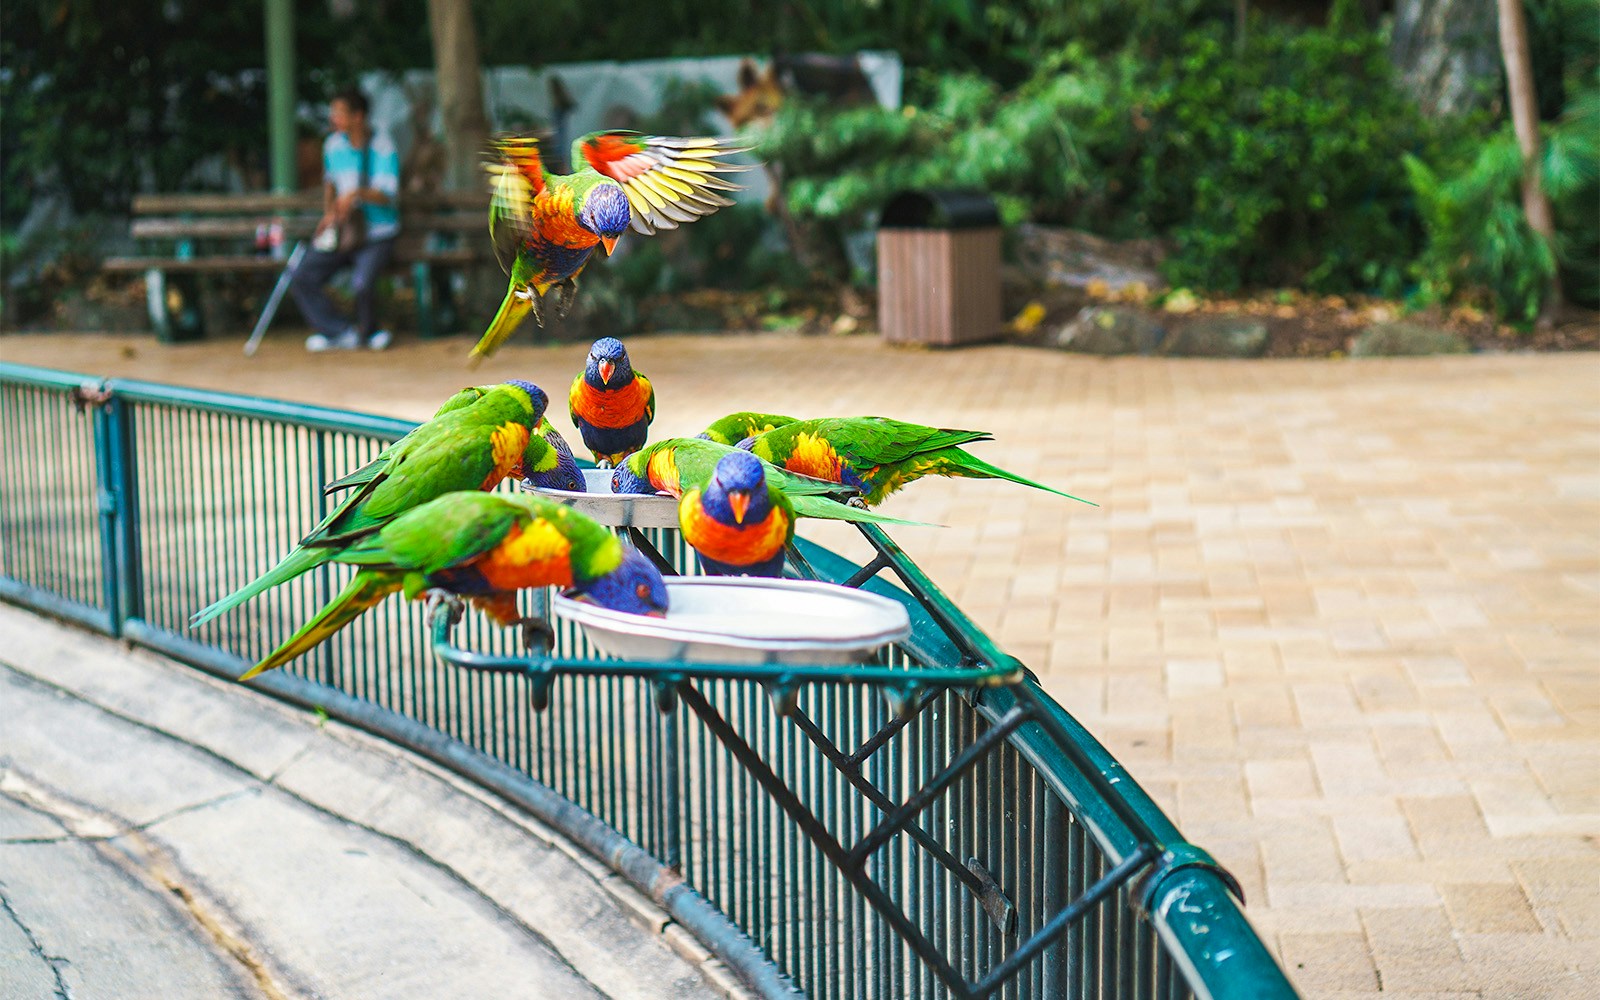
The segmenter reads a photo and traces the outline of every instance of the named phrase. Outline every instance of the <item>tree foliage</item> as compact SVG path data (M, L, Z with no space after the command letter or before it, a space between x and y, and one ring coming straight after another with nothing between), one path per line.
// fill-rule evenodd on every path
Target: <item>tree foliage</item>
M1235 54L1229 31L1214 22L1187 31L1168 55L1152 61L1132 49L1099 58L1077 45L1048 57L1031 77L1010 91L977 74L929 76L921 82L925 100L901 113L859 108L834 114L802 105L785 112L764 151L791 171L790 210L844 229L859 227L894 189L907 186L972 186L994 193L1006 219L1074 225L1114 236L1167 235L1175 247L1168 267L1175 282L1229 290L1244 285L1300 284L1324 290L1397 285L1416 246L1417 231L1401 156L1423 148L1428 135L1421 117L1393 85L1381 39L1373 33L1256 25L1242 54Z

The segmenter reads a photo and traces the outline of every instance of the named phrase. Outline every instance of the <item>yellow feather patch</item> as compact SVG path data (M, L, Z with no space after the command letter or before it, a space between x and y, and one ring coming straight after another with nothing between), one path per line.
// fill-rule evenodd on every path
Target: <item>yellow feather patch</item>
M491 432L491 440L494 468L480 489L486 490L491 489L520 466L530 438L530 430L524 425L512 422L508 422Z
M659 490L664 490L676 498L682 495L678 471L674 458L669 449L661 449L651 456L647 465L647 480Z
M653 207L658 209L664 207L665 201L661 195L650 183L647 175L642 175L629 182L629 187L634 189Z
M840 482L844 463L833 447L826 439L816 435L801 433L796 436L791 454L784 464L785 468L794 472L833 482Z

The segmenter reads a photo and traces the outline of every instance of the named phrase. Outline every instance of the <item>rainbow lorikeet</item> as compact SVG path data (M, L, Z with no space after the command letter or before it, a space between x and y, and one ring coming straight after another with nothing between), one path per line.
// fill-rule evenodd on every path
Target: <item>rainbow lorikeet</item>
M653 564L598 523L569 507L533 496L462 491L445 494L394 519L382 528L331 551L330 560L359 567L344 590L240 679L244 681L295 659L328 638L390 594L400 590L410 600L430 592L464 596L502 627L522 623L531 646L535 636L552 637L547 622L523 618L516 602L517 590L554 585L571 589L573 595L612 609L644 615L663 616L667 608L666 584Z
M374 461L325 487L325 491L353 490L291 552L265 574L195 614L190 627L205 623L262 593L333 559L336 553L363 536L372 534L400 515L446 493L461 490L491 490L513 472L524 476L554 468L558 457L544 438L531 432L546 410L548 398L538 386L521 380L458 392L438 414L386 448Z
M583 441L602 467L613 467L644 446L655 411L655 396L649 379L634 370L624 346L616 338L606 337L595 341L587 357L585 370L573 380L569 393L569 414Z
M685 540L697 551L703 571L711 575L781 576L786 549L794 537L795 511L781 489L767 481L764 463L750 454L734 450L720 458L707 485L686 490L678 504L679 523Z
M647 494L662 492L680 499L687 492L708 486L721 459L739 449L698 438L674 438L654 443L628 457L613 474L613 492L619 494ZM847 503L856 494L853 489L802 475L797 475L765 462L764 472L769 483L785 495L797 516L868 523L905 525L918 523L888 517Z
M797 418L773 414L745 411L727 415L710 424L698 437L728 445L736 445L746 438L760 434L794 422Z
M739 447L789 471L856 488L869 506L878 504L892 492L925 475L1003 479L1077 500L1081 499L990 464L964 451L959 445L993 438L988 432L937 428L880 417L869 416L798 421L742 441Z
M547 418L542 418L534 428L534 433L543 437L551 447L556 456L556 465L547 471L536 471L524 478L524 485L536 488L561 490L572 492L586 492L586 485L584 476L568 443Z
M489 356L510 336L530 309L543 326L542 298L553 287L558 289L557 316L565 314L576 292L576 280L598 245L609 255L618 239L629 227L646 236L702 217L734 203L719 192L740 189L718 175L748 169L722 159L745 150L728 139L655 136L626 131L606 131L581 136L571 147L572 174L546 174L535 137L503 135L490 142L484 161L491 187L490 232L497 258L511 280L501 307L471 354L474 360Z

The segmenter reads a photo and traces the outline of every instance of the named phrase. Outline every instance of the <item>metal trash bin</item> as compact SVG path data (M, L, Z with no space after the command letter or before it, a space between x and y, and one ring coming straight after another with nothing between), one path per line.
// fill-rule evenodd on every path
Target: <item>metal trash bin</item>
M903 191L889 200L882 211L877 239L880 331L887 342L948 346L993 340L1000 335L1003 322L1000 281L1000 224L996 207L991 197L977 190Z

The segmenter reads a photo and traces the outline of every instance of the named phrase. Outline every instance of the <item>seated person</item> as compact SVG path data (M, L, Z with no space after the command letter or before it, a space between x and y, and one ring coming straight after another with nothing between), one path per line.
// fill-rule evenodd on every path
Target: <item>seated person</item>
M312 242L295 271L289 290L315 332L306 339L307 350L355 349L365 345L377 351L387 347L392 340L389 331L376 328L374 313L375 282L392 253L398 230L399 156L389 135L372 131L368 123L368 101L362 92L353 88L339 92L330 102L329 119L333 131L324 142L324 211ZM349 265L356 314L353 322L338 310L325 293L332 274ZM352 242L343 230L358 213L365 224L360 242Z

